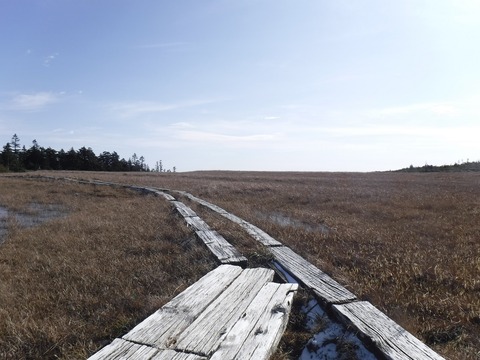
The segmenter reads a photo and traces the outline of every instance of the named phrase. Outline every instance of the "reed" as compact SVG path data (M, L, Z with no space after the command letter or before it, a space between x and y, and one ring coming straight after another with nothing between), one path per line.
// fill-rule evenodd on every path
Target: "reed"
M477 359L480 355L480 234L480 173L281 173L243 172L194 172L171 174L102 174L76 173L71 176L98 178L106 180L184 190L214 203L258 226L305 257L344 285L362 299L370 301L402 326L425 342L438 352L452 359ZM247 252L250 245L238 229L234 230L226 228L226 237ZM218 229L225 225L219 222Z
M278 173L256 172L223 172L219 171L166 174L138 173L47 173L56 176L67 176L183 190L216 204L258 226L299 253L347 287L361 299L370 301L401 325L440 353L451 359L477 359L480 355L480 244L480 173ZM263 253L241 230L207 211L195 208L200 214L245 254L250 257Z
M116 188L48 181L2 177L0 181L0 206L8 208L12 213L29 211L31 204L56 205L65 210L65 215L26 229L10 215L7 236L0 249L0 359L84 359L115 338L122 335L169 300L216 266L212 257L164 200L120 188Z

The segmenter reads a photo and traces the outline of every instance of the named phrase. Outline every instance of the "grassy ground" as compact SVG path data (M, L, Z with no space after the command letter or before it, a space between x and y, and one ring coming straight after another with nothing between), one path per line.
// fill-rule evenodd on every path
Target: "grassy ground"
M66 215L27 229L11 215L8 220L8 234L0 249L0 359L83 359L120 335L164 304L215 266L211 256L195 239L192 233L164 200L122 189L69 183L0 177L0 206L16 212L32 212L32 204L53 205L64 210Z
M184 190L214 203L251 222L286 244L331 275L362 299L369 300L401 325L442 354L452 359L478 359L480 355L480 199L480 175L475 173L444 174L440 173L420 174L388 173L353 174L329 173L262 173L208 172L165 174L147 174L67 173L48 173L48 175L98 179L130 184L145 185ZM13 277L2 285L1 295L12 291L9 302L0 301L1 341L9 338L8 346L1 343L0 349L10 349L21 336L46 344L45 349L73 348L75 344L85 342L88 349L93 349L104 340L120 334L133 320L101 324L105 327L103 334L81 340L65 337L49 338L47 330L39 337L38 325L10 329L14 324L34 317L26 306L7 312L17 299L36 298L40 288L61 284L53 290L44 290L52 299L48 306L42 304L41 312L59 305L63 313L46 317L52 326L73 327L87 333L84 317L91 319L103 312L106 319L127 306L121 305L129 295L127 289L111 291L114 287L102 276L89 288L88 283L100 267L111 267L112 274L121 272L123 278L138 270L129 268L130 263L149 262L151 250L138 250L157 246L172 249L170 255L192 261L195 257L208 258L202 248L188 247L190 253L182 253L190 234L161 200L151 201L123 190L58 183L53 186L35 182L35 191L48 194L42 201L68 205L70 217L47 224L35 230L19 230L12 233L0 252L0 271ZM170 299L188 280L205 273L211 264L207 259L201 261L199 270L180 265L175 271L186 272L178 281L172 272L172 259L160 269L152 264L162 260L154 258L150 269L142 272L147 279L142 284L144 290L154 286L153 278L170 275L171 290L159 289L155 291L137 290L149 299L163 296L152 308ZM197 209L207 221L223 231L223 235L251 259L256 257L260 264L268 257L237 228L225 226L221 219L203 210ZM69 308L70 297L79 292L103 292L105 300L114 297L115 304L102 311L84 304L75 320L64 320L64 313L77 313L78 309ZM14 187L18 180L10 180L8 192L4 186L6 179L0 179L1 205L16 207L18 193L25 193L27 180L18 191ZM65 253L84 254L76 266L60 261L59 269L51 274L52 254ZM93 253L112 253L120 253L110 266L104 265L107 255L99 260L89 260ZM30 264L26 274L12 274L15 264ZM143 229L139 245L131 246L131 239L137 236L138 229ZM34 276L40 276L45 285L38 286L28 281ZM66 286L73 278L77 279L79 285ZM25 206L33 200L29 194L23 202ZM145 237L151 239L148 246L140 242ZM68 233L71 240L61 241L64 233ZM61 292L66 292L64 300L57 300ZM6 193L14 194L7 204ZM138 283L134 275L128 284ZM103 234L105 228L118 230ZM84 271L93 271L88 275L78 275ZM113 284L119 276L111 275ZM155 236L165 231L168 236ZM44 246L54 239L54 245Z
M452 359L478 359L480 355L480 188L480 174L472 173L444 174L440 173L422 174L388 173L352 174L332 173L264 173L198 172L173 174L133 174L63 173L54 175L92 178L185 190L214 203L253 223L288 245L342 283L362 299L369 300L404 327L442 354ZM243 240L238 240L237 246L249 247ZM235 241L237 230L231 230L230 237Z

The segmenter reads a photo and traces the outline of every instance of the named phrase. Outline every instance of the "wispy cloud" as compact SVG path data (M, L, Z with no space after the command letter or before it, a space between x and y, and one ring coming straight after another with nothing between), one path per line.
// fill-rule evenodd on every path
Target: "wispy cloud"
M128 102L114 103L107 106L108 109L113 112L118 116L125 118L134 118L146 114L159 113L179 109L192 107L210 103L214 102L214 100L191 100L187 101L172 103L168 103L148 101L140 101Z
M18 94L14 95L10 102L7 106L7 108L12 110L29 111L37 111L41 110L47 106L54 103L58 102L60 99L61 93L45 92L36 92L38 93L26 94Z
M382 108L373 109L367 110L366 114L374 117L397 116L413 114L418 113L428 113L434 115L444 115L448 116L453 115L457 115L460 111L457 103L451 102L430 102L428 103L424 103L412 104L401 106Z
M234 135L211 132L203 131L193 131L189 130L187 131L182 131L177 133L177 137L182 140L194 141L197 142L220 143L224 143L227 145L235 145L249 143L254 143L258 142L262 143L266 141L271 141L276 140L280 135L275 133L269 134L268 133L262 134L256 134Z
M47 67L51 67L50 66L55 59L59 56L59 53L52 53L44 58L43 62L43 66Z
M173 123L166 127L156 129L152 125L152 133L159 133L179 143L200 146L219 146L233 148L254 148L266 146L275 146L284 140L284 126L280 125L272 129L271 124L267 124L259 118L257 121L246 120L205 119L199 122L179 122Z

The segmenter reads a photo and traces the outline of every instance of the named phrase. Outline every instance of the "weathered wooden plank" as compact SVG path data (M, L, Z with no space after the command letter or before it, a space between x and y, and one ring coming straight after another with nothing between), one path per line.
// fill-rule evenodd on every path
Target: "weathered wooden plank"
M171 201L171 202L175 207L177 210L184 218L189 217L197 216L197 214L190 208L181 202L177 201Z
M311 288L320 299L328 304L339 304L349 302L355 300L356 296L315 266L289 248L284 246L280 247L271 247L269 250L273 255L276 261L289 273L301 283L305 285L307 288Z
M220 207L214 204L200 198L196 197L195 196L191 194L186 192L182 192L182 194L191 200L200 204L218 213L227 218L233 222L240 224L244 223L244 220L232 214Z
M180 335L176 346L176 350L194 353L209 356L218 348L225 336L233 326L242 316L247 308L260 290L265 284L273 279L273 271L268 269L260 268L254 269L246 269L242 273L215 301L211 303L199 317Z
M199 356L195 354L191 354L173 351L174 350L159 350L158 354L157 354L150 360L207 360L207 358L205 357Z
M219 213L219 214L233 222L237 224L242 226L246 223L244 220L237 216L233 214L226 212L224 213Z
M421 360L443 359L443 358L389 318L382 312L366 301L363 301L340 305L334 305L332 308L341 319L348 324L353 327L369 342L371 341L378 351L380 351L385 358L395 360L410 360L414 359Z
M208 230L206 231L197 231L196 234L205 244L214 255L218 259L220 263L225 264L246 264L247 260L242 254L218 233L212 230Z
M172 350L158 349L148 346L135 343L121 339L116 339L111 343L90 357L89 360L206 360L206 358L194 354L190 354L179 352Z
M87 359L92 360L114 360L123 359L136 360L151 359L158 353L158 349L153 348L148 346L137 344L127 341L120 339L115 339L113 342L103 348L92 356Z
M282 246L283 244L272 237L262 230L256 226L252 224L245 221L240 225L252 236L252 237L265 246L271 247L274 246Z
M209 208L214 211L233 222L241 226L255 239L261 243L266 246L282 246L283 244L276 240L272 237L256 226L225 210L217 206L202 199L196 197L188 193L182 193L192 200L200 204Z
M219 348L212 356L210 360L237 359L253 359L257 360L268 359L273 354L284 331L287 324L294 294L298 287L298 284L286 284L268 283L261 290L248 307L243 315L226 335Z
M227 211L220 207L214 204L200 198L196 197L193 195L189 193L185 193L184 195L191 200L200 204L220 214L228 213Z
M144 189L155 194L161 196L167 200L169 201L173 201L177 200L171 195L166 193L166 192L153 188L149 188L147 187Z
M242 273L242 268L236 266L226 265L222 265L210 272L177 296L122 337L133 342L164 348L170 347L176 343L176 337L189 325L216 299L235 281Z
M197 216L192 216L194 217L186 217L185 220L189 226L193 227L196 231L206 231L211 230L211 229L206 222L201 219L201 218Z

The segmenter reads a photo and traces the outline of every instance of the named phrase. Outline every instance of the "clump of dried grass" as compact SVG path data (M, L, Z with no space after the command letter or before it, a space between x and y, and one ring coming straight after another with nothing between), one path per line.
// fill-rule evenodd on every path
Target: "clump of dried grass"
M194 240L193 235L173 212L167 202L160 198L141 196L128 190L58 182L0 178L0 205L20 211L31 202L63 205L68 211L68 216L26 229L13 223L6 240L0 248L0 357L29 359L84 358L116 337L121 335L215 266L210 254Z

